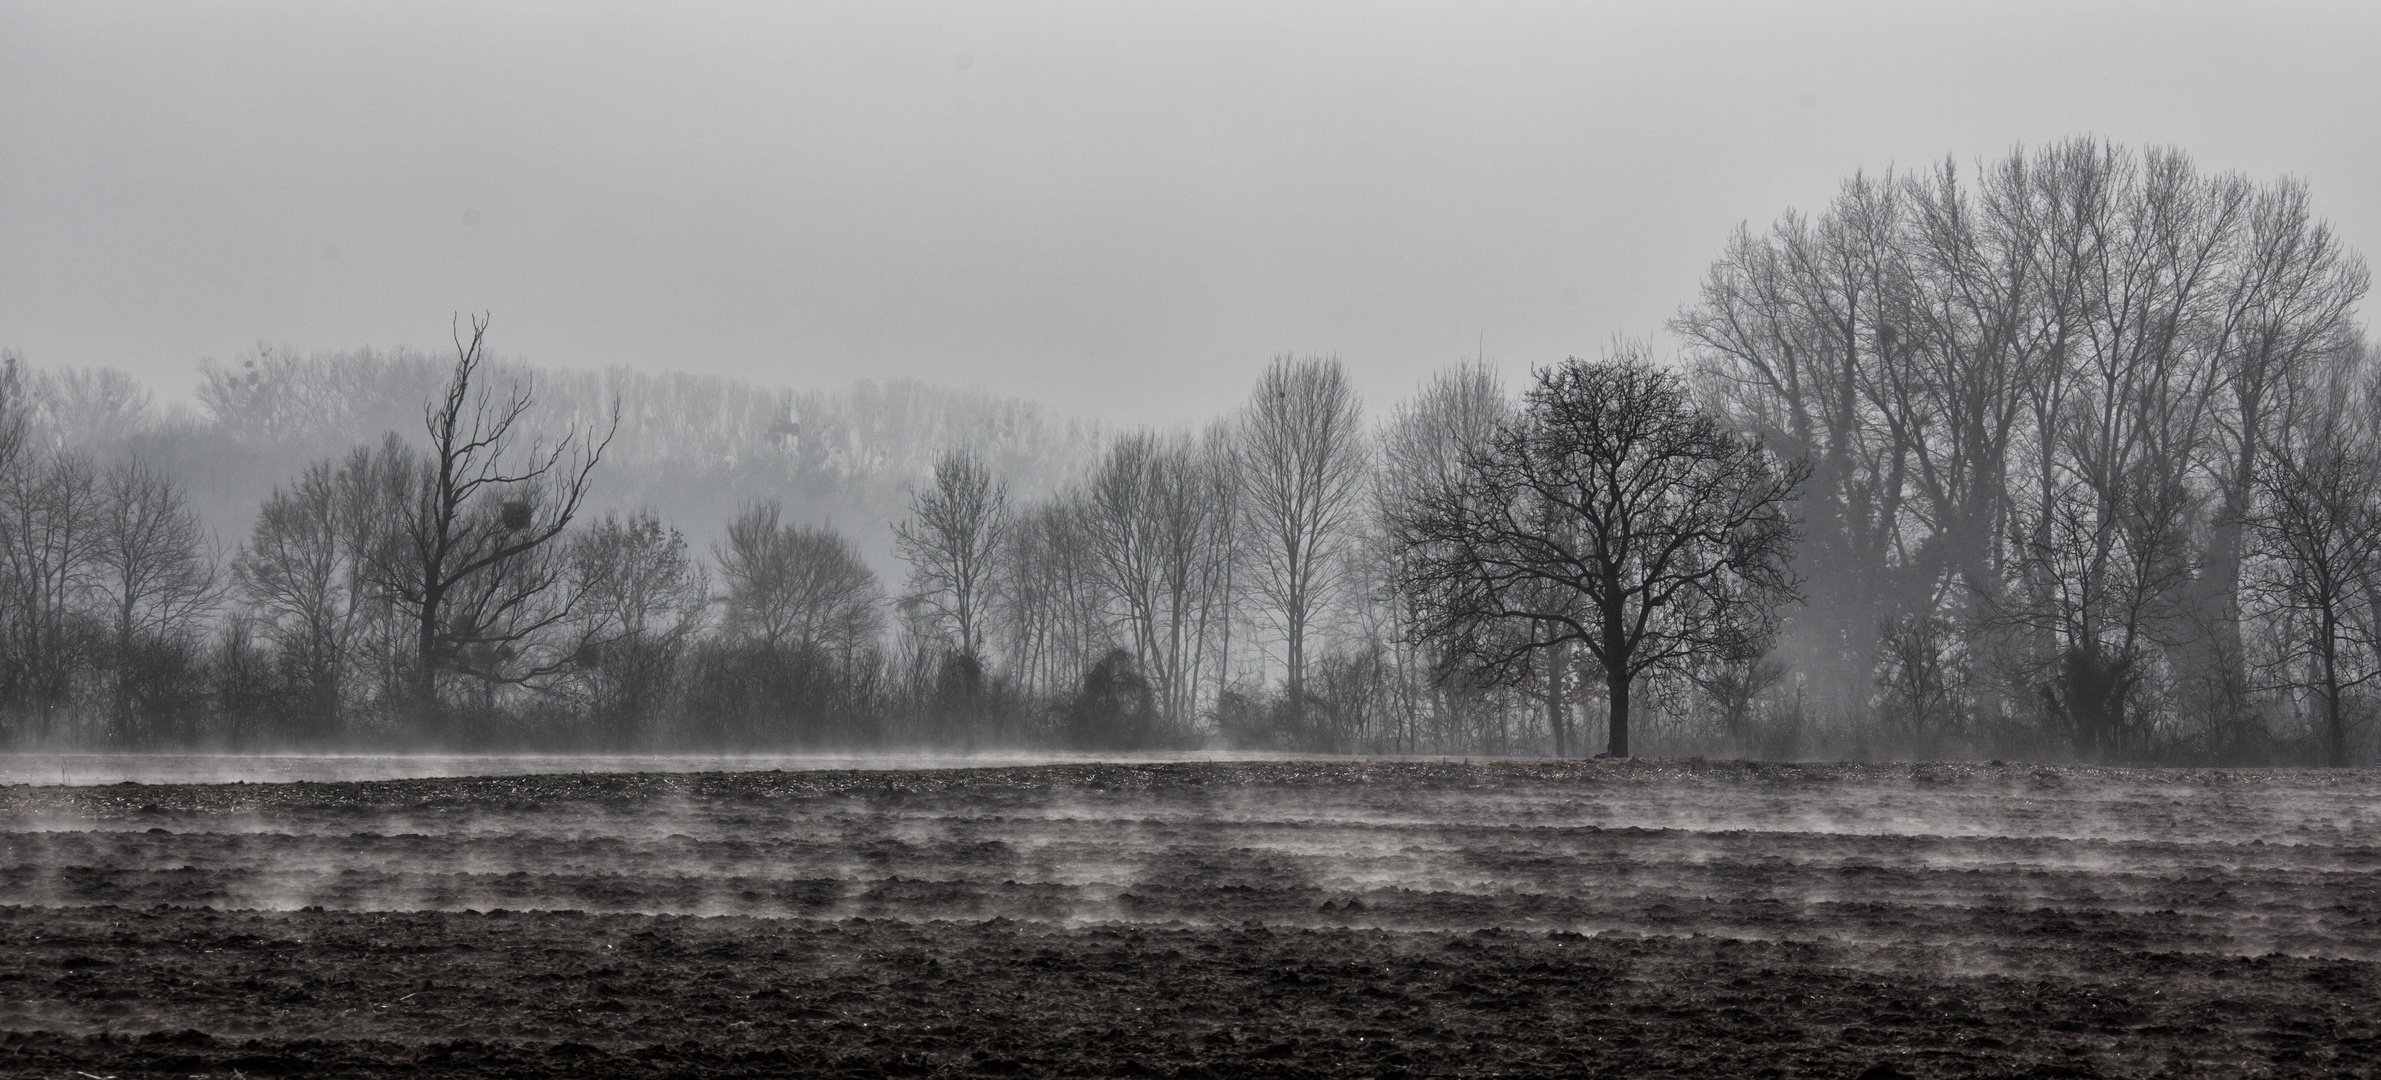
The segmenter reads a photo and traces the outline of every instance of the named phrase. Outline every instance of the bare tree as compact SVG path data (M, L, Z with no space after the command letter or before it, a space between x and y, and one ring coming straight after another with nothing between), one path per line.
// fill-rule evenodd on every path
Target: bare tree
M1084 672L1115 646L1089 536L1083 494L1067 492L1024 509L1016 515L1001 548L994 619L1011 670L1031 693L1052 694L1079 687Z
M1407 592L1430 599L1423 607L1427 634L1494 670L1525 672L1532 654L1578 642L1601 667L1608 688L1611 756L1628 756L1632 687L1648 671L1676 669L1703 657L1746 653L1771 628L1775 604L1794 593L1788 566L1796 533L1784 510L1807 471L1800 463L1779 467L1760 447L1729 432L1690 402L1677 375L1655 368L1638 350L1593 363L1575 360L1539 372L1520 419L1503 426L1487 451L1467 459L1463 484L1428 494L1397 523L1419 555L1403 574Z
M218 566L206 548L206 540L176 481L143 462L127 460L111 465L100 478L94 540L95 585L106 598L114 645L115 705L119 725L132 718L139 662L136 644L150 638L174 643L195 636L199 622L220 597Z
M378 447L352 447L335 478L336 519L342 524L341 546L351 553L343 574L343 589L363 607L365 616L348 647L352 678L368 681L373 694L386 706L402 706L413 692L411 680L418 657L418 626L410 625L401 594L387 586L389 576L410 536L407 525L417 508L428 465L426 457L393 432L385 432Z
M298 685L302 726L315 729L289 733L314 737L330 726L338 709L347 642L356 618L362 613L361 596L342 589L343 561L357 553L345 550L332 462L323 461L311 466L287 487L276 488L263 502L249 538L233 558L234 580Z
M1881 629L1880 638L1882 656L1876 680L1879 691L1878 727L1895 740L1903 750L1929 757L1941 756L1940 747L1945 736L1960 733L1968 706L1969 665L1959 652L1946 616L1916 611Z
M1218 709L1229 691L1233 656L1232 633L1239 612L1245 555L1242 539L1245 514L1236 434L1229 420L1213 420L1200 434L1199 452L1212 522L1198 560L1198 620L1201 651L1194 665L1194 683L1202 680L1197 667L1212 664L1215 690L1210 700Z
M0 349L0 473L12 472L22 462L30 412L22 356L16 349Z
M610 513L570 539L568 555L569 593L577 598L568 621L572 669L591 725L600 742L615 746L632 744L655 719L687 644L702 630L710 603L708 577L688 553L684 537L647 510L623 517Z
M1120 436L1089 483L1083 507L1098 582L1119 602L1134 646L1133 659L1151 686L1161 719L1177 726L1190 721L1205 633L1218 607L1210 592L1221 584L1216 571L1217 538L1226 530L1213 466L1187 436L1163 436L1144 432Z
M1734 652L1709 656L1686 669L1686 677L1716 709L1728 744L1741 754L1750 754L1752 746L1752 719L1756 702L1768 691L1784 682L1789 672L1783 663L1763 655Z
M309 741L337 737L345 713L362 635L386 621L387 607L375 584L374 560L386 553L415 482L416 455L391 439L378 455L360 446L337 468L329 459L310 466L286 487L276 488L263 503L249 538L233 561L234 578L249 605L253 624L271 644L298 697L288 735Z
M1688 340L1710 399L1786 457L1809 457L1817 471L1798 508L1811 534L1796 567L1808 579L1812 602L1793 610L1780 645L1807 685L1849 714L1910 665L1914 629L1972 676L1930 715L2009 723L2037 715L2087 756L2138 758L2154 752L2144 706L2193 694L2211 726L2244 718L2240 586L2264 460L2295 419L2292 387L2354 334L2353 308L2370 281L2363 264L2312 212L2303 185L2200 173L2183 153L2078 139L2008 154L1965 175L1950 162L1911 176L1851 180L1823 215L1788 215L1764 236L1739 231L1674 329Z
M2305 184L2289 178L2256 193L2219 277L2221 306L2209 332L2217 385L2207 470L2221 500L2209 526L2199 588L2207 645L2196 659L2235 687L2248 684L2237 671L2245 654L2241 637L2243 568L2254 542L2246 539L2258 500L2277 447L2289 443L2292 425L2302 422L2294 388L2321 378L2336 358L2356 352L2354 309L2371 282L2367 267L2313 211Z
M21 600L23 560L17 548L27 540L21 532L25 523L20 519L21 495L30 489L29 471L34 464L28 441L31 408L27 396L21 356L15 349L0 350L0 498L4 498L6 513L0 513L0 570L7 571L5 582L11 601ZM7 629L15 637L15 619Z
M2100 760L2139 760L2151 749L2138 693L2157 654L2187 641L2202 629L2190 609L2202 554L2193 531L2206 497L2195 477L2213 425L2220 370L2203 334L2216 272L2249 200L2246 187L2230 179L2204 180L2179 154L2158 150L2138 159L2085 143L2068 148L2063 203L2077 208L2093 248L2082 256L2081 282L2064 317L2073 336L2064 369L2037 390L2036 490L2012 513L2018 586L1995 601L1994 620L2021 629L2046 715L2080 754Z
M1008 526L1007 485L994 479L980 457L968 451L953 450L941 455L934 467L932 488L912 492L910 519L896 526L897 552L911 567L908 599L928 614L930 622L949 634L960 655L981 660L986 616L999 550Z
M2280 622L2282 647L2267 667L2270 683L2314 692L2318 700L2321 758L2329 766L2349 765L2347 693L2381 676L2381 626L2370 616L2381 601L2381 441L2371 429L2381 418L2381 381L2345 362L2334 362L2299 430L2282 430L2258 475L2258 512L2247 520L2251 552L2263 556L2248 580L2247 596L2256 610Z
M1909 307L1897 242L1910 217L1909 202L1896 178L1856 175L1844 183L1828 212L1813 219L1789 212L1766 237L1740 229L1708 274L1701 303L1681 314L1672 326L1694 349L1716 398L1728 406L1732 421L1754 431L1782 458L1809 462L1814 472L1795 509L1808 534L1796 561L1816 600L1796 615L1809 631L1786 643L1813 685L1847 713L1864 697L1874 653L1873 632L1913 590L1891 558L1900 543L1913 429L1884 403L1885 371L1909 346L1897 338Z
M416 630L412 698L434 731L444 730L438 680L442 672L462 672L488 685L522 680L557 669L562 659L528 660L519 645L564 619L568 605L554 603L550 591L564 579L560 565L544 549L565 531L585 500L589 478L613 432L572 431L549 445L533 439L525 448L519 426L532 407L531 391L517 383L498 396L484 383L486 318L473 317L468 340L457 336L455 364L443 395L424 409L429 446L418 496L408 510L398 544L382 567L382 585L403 604Z
M1488 451L1499 428L1509 420L1513 408L1497 375L1487 365L1468 363L1436 373L1414 397L1398 406L1380 433L1380 454L1373 485L1374 536L1367 560L1382 585L1394 625L1389 642L1396 650L1397 696L1405 717L1404 749L1417 748L1416 731L1427 723L1441 732L1461 711L1451 699L1452 680L1446 678L1448 659L1422 631L1431 597L1403 592L1404 571L1423 554L1396 525L1415 516L1430 500L1447 496L1466 484L1466 463ZM1566 752L1558 731L1557 756Z
M33 550L39 542L42 520L35 471L42 466L28 439L32 409L21 355L14 349L0 350L0 589L4 589L7 602L0 614L0 695L10 704L24 704L35 690L45 623L39 605L46 594L44 566ZM43 732L0 730L0 736L39 735Z
M38 400L41 426L60 444L71 443L86 453L111 454L123 448L127 440L148 425L151 392L130 374L119 369L105 367L85 369L53 368L40 371L32 381L32 394Z
M1243 409L1239 429L1239 490L1256 592L1277 622L1285 643L1286 691L1294 714L1303 709L1309 638L1314 621L1340 587L1341 549L1358 524L1367 460L1360 405L1337 357L1274 358Z
M651 511L640 511L624 516L609 512L575 537L571 545L572 573L577 582L572 590L581 598L572 618L582 629L576 639L584 645L681 636L701 629L709 602L707 574L688 556L685 538L678 530L666 527Z
M780 504L769 502L750 507L729 526L724 545L715 552L725 590L725 631L732 636L771 649L816 650L847 662L878 643L884 628L884 598L880 582L848 539L829 529L784 525Z
M97 470L87 458L67 450L26 455L3 477L8 486L0 492L0 511L6 519L5 580L8 588L7 695L26 707L27 735L37 739L49 736L52 717L67 703L78 658L78 627L94 583L99 543Z

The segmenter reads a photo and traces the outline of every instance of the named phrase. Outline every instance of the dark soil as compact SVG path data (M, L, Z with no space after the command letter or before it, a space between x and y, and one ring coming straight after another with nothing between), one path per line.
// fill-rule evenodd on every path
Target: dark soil
M1648 1076L2369 1076L2381 1070L2381 777L2370 771L2138 772L1996 765L1786 766L1719 763L1347 763L1072 765L935 772L565 776L330 784L0 789L0 1072L40 1076Z

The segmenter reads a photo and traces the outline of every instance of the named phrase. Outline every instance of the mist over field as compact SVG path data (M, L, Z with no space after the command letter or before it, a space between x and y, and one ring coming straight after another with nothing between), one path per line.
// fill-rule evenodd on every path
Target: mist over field
M1222 1068L1344 1075L1537 1071L1958 1075L2069 1071L2141 1076L2182 1063L2225 1075L2281 1066L2350 1073L2373 1059L2375 813L2370 769L2149 770L2037 765L1363 761L1338 758L878 770L839 768L245 784L0 787L1 1058L17 1068L551 1075L654 1068L811 1074L939 1069L980 1075L1135 1067L1175 1076Z
M0 1075L87 1077L1365 1077L2372 1077L2381 1056L2381 345L2366 308L2381 225L2381 7L2304 3L1088 4L0 3Z

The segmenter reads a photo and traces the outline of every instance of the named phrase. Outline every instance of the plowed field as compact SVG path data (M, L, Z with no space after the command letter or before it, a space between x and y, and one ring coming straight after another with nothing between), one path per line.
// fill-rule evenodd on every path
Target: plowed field
M1639 761L1590 763L1297 762L1116 764L916 771L586 775L330 783L0 788L0 1071L36 1076L1490 1076L2373 1076L2381 1058L2381 775L2371 771L2122 771L2024 765L1798 765Z

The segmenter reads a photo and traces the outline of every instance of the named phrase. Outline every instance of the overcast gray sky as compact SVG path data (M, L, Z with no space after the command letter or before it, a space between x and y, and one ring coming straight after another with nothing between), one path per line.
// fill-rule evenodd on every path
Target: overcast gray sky
M40 364L121 365L178 394L200 356L232 357L262 340L311 348L442 343L454 311L491 310L497 347L543 364L703 370L816 387L890 375L985 387L1119 422L1190 422L1233 406L1273 352L1338 352L1377 406L1480 347L1511 370L1596 350L1615 333L1659 335L1735 224L1818 207L1852 171L1979 156L2079 133L2187 148L2205 168L2304 176L2324 214L2363 252L2381 244L2381 4L1538 4L966 4L0 3L0 340Z

